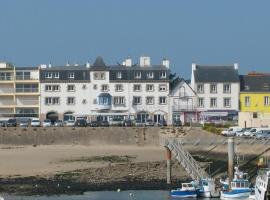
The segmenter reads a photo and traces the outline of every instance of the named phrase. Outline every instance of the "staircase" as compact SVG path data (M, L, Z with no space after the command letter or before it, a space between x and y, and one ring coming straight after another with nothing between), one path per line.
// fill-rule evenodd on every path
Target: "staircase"
M173 138L161 137L160 140L160 145L161 145L169 149L174 155L177 160L191 177L192 179L197 180L204 178L209 178L209 176L199 165L189 152L185 150L179 139Z

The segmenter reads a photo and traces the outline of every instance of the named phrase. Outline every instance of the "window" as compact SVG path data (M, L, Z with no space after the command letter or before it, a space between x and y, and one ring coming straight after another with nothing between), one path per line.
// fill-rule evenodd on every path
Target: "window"
M120 92L123 91L123 85L121 84L116 84L115 86L115 90L116 92Z
M82 104L86 104L87 103L86 99L83 99L82 102Z
M198 86L197 84L197 93L201 93L200 94L204 93L204 85L203 84L199 84Z
M248 107L250 106L250 97L249 96L245 96L245 106Z
M53 74L53 78L58 79L59 79L59 72L54 72Z
M138 105L141 104L141 97L133 97L133 103L134 105Z
M45 91L59 91L60 90L60 86L58 85L45 85Z
M68 79L74 79L74 72L69 72L68 75Z
M167 86L165 85L159 85L159 91L163 91L161 92L166 91L167 91Z
M135 72L134 74L136 79L140 79L141 77L141 72Z
M229 84L224 84L223 87L223 93L231 93L231 85Z
M162 79L166 78L166 72L160 72L160 78Z
M217 107L217 98L210 98L210 107Z
M136 91L141 91L141 85L137 84L133 86L135 87L133 88L135 92Z
M104 84L104 85L101 86L101 91L106 92L109 90L109 86Z
M215 84L211 84L210 87L210 93L217 93L217 85Z
M105 73L103 72L95 72L94 75L94 79L97 80L104 80L105 78Z
M75 104L75 97L67 97L67 104L70 105Z
M58 97L45 97L45 104L48 105L53 105L61 103L60 102L60 98Z
M204 107L204 98L199 98L198 101L198 107Z
M146 91L154 91L154 85L152 84L147 84L146 87Z
M231 98L224 98L224 107L231 107Z
M167 103L166 98L167 97L159 97L159 104L166 104Z
M253 118L258 118L258 116L257 112L254 112L253 114Z
M154 97L150 96L152 97L146 97L146 104L149 105L153 105L154 103Z
M124 105L125 103L125 97L114 97L114 105Z
M95 90L97 89L97 85L95 83L93 86L94 91Z
M121 79L122 77L122 72L117 72L117 79Z
M75 85L67 85L67 91L75 91Z
M45 91L52 91L52 86L50 85L45 85Z
M45 74L45 78L52 78L52 73L50 72L46 72Z
M269 96L265 96L264 99L264 106L269 106L270 104L270 97Z
M87 87L85 84L82 86L82 90L83 88L84 90L88 88Z
M153 79L154 77L154 73L152 72L147 72L147 78L149 79Z

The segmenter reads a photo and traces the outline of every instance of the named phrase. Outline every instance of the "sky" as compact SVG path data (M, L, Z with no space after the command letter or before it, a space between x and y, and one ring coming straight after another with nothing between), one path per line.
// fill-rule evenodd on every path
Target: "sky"
M102 56L106 64L114 64L122 62L127 56L131 57L135 63L139 63L139 56L151 56L151 64L160 64L164 57L169 58L172 72L189 79L191 71L191 63L206 64L227 64L239 63L239 68L241 75L251 71L270 72L270 0L256 0L206 0L202 1L196 0L60 0L0 0L0 60L12 62L17 66L36 66L42 64L64 65L68 62L83 64L89 61L93 63L98 55Z

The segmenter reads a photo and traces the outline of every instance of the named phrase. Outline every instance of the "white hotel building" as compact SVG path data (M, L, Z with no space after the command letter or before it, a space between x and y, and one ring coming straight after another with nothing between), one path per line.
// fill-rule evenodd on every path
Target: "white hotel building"
M65 120L77 117L85 117L90 120L95 119L109 120L112 117L117 117L135 119L144 121L148 118L152 118L156 123L161 119L169 120L169 114L168 98L169 94L169 78L170 72L168 60L164 59L160 65L151 65L149 57L140 57L140 61L139 65L133 65L131 59L127 58L122 65L107 66L101 57L97 57L93 65L88 64L81 66L76 65L72 66L48 66L42 65L40 68L40 93L41 97L40 114L41 120L48 118L52 120L60 119Z

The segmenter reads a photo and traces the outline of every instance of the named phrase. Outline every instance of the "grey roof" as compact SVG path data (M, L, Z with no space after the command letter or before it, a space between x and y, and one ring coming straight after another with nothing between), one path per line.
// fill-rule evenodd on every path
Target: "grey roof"
M270 75L240 75L240 91L243 92L269 92L270 90Z
M17 70L39 70L39 68L37 67L17 67L15 68L17 72Z
M214 82L239 82L238 70L235 69L234 66L204 66L198 65L197 64L196 69L194 72L194 77L196 82L207 82L205 83Z
M91 66L91 70L98 71L106 71L107 69L107 67L104 62L102 57L98 56L95 61L93 65Z
M41 68L41 70L48 71L68 71L73 70L71 71L78 70L88 70L90 69L85 67L87 66L83 65L79 65L77 66L73 65L71 66L55 66L43 68Z

